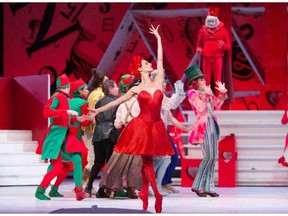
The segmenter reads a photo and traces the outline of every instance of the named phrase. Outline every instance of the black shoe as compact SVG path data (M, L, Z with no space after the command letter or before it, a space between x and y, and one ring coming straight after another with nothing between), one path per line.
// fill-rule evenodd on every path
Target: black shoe
M198 191L196 189L192 188L191 187L191 191L196 193Z
M126 195L128 198L134 199L138 199L137 192L136 194L135 188L129 187L127 192Z
M219 197L219 194L215 192L205 192L206 194L212 197Z
M99 188L98 192L96 194L96 198L109 198L109 196L105 193L104 188Z
M196 194L200 197L206 197L208 195L204 192L202 192L196 191Z

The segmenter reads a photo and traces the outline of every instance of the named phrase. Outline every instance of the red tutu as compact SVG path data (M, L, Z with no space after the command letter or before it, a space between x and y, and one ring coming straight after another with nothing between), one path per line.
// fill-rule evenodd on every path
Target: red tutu
M137 99L140 107L140 114L129 122L129 123L122 132L115 147L114 146L114 151L123 153L127 154L140 155L145 155L158 156L171 155L175 154L169 137L163 121L162 121L160 113L163 98L163 94L160 90L156 90L152 97L148 91L142 90L138 95Z

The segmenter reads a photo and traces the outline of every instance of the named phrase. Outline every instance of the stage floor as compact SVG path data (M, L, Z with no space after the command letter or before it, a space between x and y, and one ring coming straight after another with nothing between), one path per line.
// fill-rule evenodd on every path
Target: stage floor
M235 214L258 213L263 214L284 213L288 213L288 187L250 187L222 188L216 188L221 197L216 198L206 197L201 198L196 196L196 194L191 192L190 188L183 188L179 186L174 186L181 192L176 194L170 194L163 199L163 213L172 214L184 214L188 213L193 214L219 214L224 213ZM95 205L99 208L111 208L128 209L141 210L142 204L141 199L129 199L125 198L119 199L101 199L94 197L85 199L81 201L76 200L73 190L74 184L72 179L67 179L60 188L59 191L66 196L63 198L53 198L49 201L43 201L37 200L34 195L37 186L0 186L0 213L49 213L58 209L75 208L90 208ZM155 198L151 196L149 199L149 204L148 211L155 214L154 205ZM99 180L95 180L94 185L98 189Z

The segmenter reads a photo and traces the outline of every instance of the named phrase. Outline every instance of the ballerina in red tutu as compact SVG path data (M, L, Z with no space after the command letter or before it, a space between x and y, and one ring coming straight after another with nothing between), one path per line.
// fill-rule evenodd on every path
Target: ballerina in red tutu
M135 76L141 78L141 83L137 86L131 88L127 93L116 100L98 109L90 109L92 114L96 115L100 112L105 111L122 103L137 95L137 99L140 107L140 114L129 122L128 124L122 132L114 149L114 151L128 154L141 155L143 164L141 169L142 179L142 188L138 195L143 203L143 210L147 210L148 206L148 186L151 185L156 199L155 204L155 209L156 213L162 213L162 196L157 189L155 172L153 166L153 156L173 155L174 151L163 122L160 115L163 93L164 70L163 65L163 51L161 38L158 32L159 24L155 29L152 24L149 29L151 34L155 34L157 41L157 69L158 73L153 81L150 79L150 75L153 70L152 64L145 60L139 56L134 57L133 62L130 66L131 73Z

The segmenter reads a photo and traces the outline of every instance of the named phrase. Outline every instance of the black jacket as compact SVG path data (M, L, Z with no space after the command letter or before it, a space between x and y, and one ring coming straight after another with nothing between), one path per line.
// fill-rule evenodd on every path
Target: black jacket
M118 131L114 126L114 121L116 117L116 113L118 106L108 110L100 113L95 117L96 121L96 126L94 130L93 138L93 142L97 142L102 140L105 139L109 139L111 142L116 143L118 139L119 135ZM95 108L98 108L103 106L114 100L115 100L119 97L110 94L104 97L95 104Z

